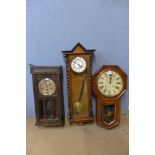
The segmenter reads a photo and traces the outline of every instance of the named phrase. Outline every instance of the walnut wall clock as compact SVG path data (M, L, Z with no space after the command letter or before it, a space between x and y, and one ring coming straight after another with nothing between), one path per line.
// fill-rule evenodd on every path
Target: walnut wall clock
M37 126L43 125L44 126L60 126L64 125L64 108L63 101L62 74L62 67L60 66L55 67L49 66L38 66L30 65L30 67L32 75L33 83L33 87L35 103L36 123Z
M92 107L91 88L91 67L92 57L95 50L88 50L83 47L79 42L71 51L62 51L64 55L66 62L67 81L68 97L69 111L68 115L69 121L70 123L83 124L89 122L93 122L93 112Z
M119 66L115 65L104 65L106 66L102 66L93 76L92 85L93 83L93 91L97 98L96 115L96 123L102 127L108 128L112 128L119 124L120 122L120 111L121 97L125 92L127 89L127 76L124 72Z

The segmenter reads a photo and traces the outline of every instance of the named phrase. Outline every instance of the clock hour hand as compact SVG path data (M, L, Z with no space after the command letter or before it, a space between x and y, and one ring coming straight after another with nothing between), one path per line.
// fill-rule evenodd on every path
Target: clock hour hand
M109 74L110 78L109 84L111 84L112 80L112 78L113 74L111 73Z
M49 89L47 84L45 79L44 82L46 86L46 93L48 93Z
M112 75L110 73L110 79L109 84L111 84Z

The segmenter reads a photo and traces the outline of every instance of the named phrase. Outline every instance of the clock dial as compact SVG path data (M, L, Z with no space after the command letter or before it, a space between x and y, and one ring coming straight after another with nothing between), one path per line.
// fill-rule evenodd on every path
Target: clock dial
M45 78L41 80L40 80L38 84L38 88L39 92L43 95L51 95L55 92L56 88L55 82L51 79L49 78Z
M79 73L83 72L86 68L86 62L84 58L80 57L77 57L73 59L71 63L71 67L74 72Z
M116 96L117 95L122 91L124 84L123 80L120 75L117 72L110 70L106 71L101 72L99 76L98 75L97 84L98 90L104 95L110 97Z

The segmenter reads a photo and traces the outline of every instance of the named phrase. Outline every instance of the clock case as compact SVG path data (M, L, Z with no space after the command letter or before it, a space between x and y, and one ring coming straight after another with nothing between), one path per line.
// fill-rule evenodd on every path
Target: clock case
M30 69L32 76L33 82L33 86L35 105L36 122L35 125L38 126L63 126L65 122L64 115L64 109L63 90L63 83L62 85L63 77L63 71L62 66L38 66L30 65ZM44 95L39 92L38 88L38 84L41 79L45 79L43 78L48 78L52 79L55 83L56 87L56 89L54 93L50 95Z
M94 121L93 115L92 102L92 85L91 80L92 82L91 75L92 75L91 72L92 59L95 50L88 50L83 47L80 43L77 43L75 47L70 51L62 51L65 59L66 65L67 82L68 100L68 108L69 110L68 115L68 119L71 125L72 124L74 123L80 125L84 125L84 123L89 123ZM78 56L79 57L84 57L84 58L86 62L86 82L87 88L86 93L85 97L88 102L88 111L83 114L75 114L74 111L74 105L75 103L73 101L75 98L74 94L79 93L79 90L75 89L81 85L82 84L77 81L79 80L75 81L75 79L82 78L80 77L84 75L84 71L83 73L75 73L71 68L71 63L74 58ZM86 104L86 102L81 103L84 104Z
M103 65L102 67L95 72L92 78L93 91L97 99L96 104L96 121L99 126L109 129L114 127L118 125L120 122L120 118L121 100L121 96L126 92L127 88L127 76L126 74L119 66L115 65ZM103 71L107 71L109 70L114 71L118 73L121 77L123 79L124 85L122 90L118 95L111 97L104 96L98 89L97 82L98 77Z

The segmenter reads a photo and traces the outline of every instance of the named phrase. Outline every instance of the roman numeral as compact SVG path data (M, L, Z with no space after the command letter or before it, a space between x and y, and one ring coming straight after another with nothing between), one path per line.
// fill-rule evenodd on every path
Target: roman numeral
M117 82L116 84L121 84L121 82Z
M103 84L103 82L99 82L99 84Z
M100 89L103 89L104 88L103 84L101 87L100 85Z
M101 77L102 80L105 80L103 79L105 78Z
M106 88L103 92L105 93L107 90Z
M120 79L120 78L119 76L116 80Z
M117 86L114 88L119 89L119 87Z
M109 94L110 96L111 92L109 89Z

